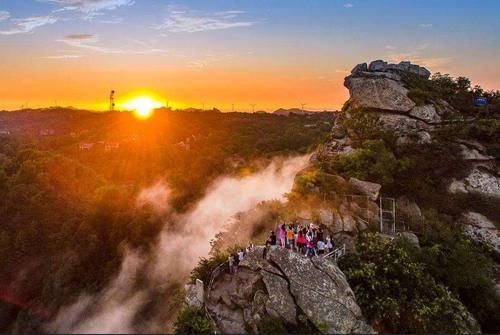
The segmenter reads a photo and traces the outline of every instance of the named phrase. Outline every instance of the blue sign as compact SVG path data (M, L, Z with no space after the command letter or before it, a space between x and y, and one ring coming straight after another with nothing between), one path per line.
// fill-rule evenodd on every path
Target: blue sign
M474 100L474 104L477 106L482 107L486 106L488 103L487 98L485 97L476 97Z

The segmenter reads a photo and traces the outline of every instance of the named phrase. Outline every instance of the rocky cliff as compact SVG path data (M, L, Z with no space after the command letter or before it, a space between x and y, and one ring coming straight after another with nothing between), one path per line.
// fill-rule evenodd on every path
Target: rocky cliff
M438 145L461 148L456 157L462 166L462 171L455 176L448 178L444 176L442 181L447 184L447 192L451 195L478 195L495 198L500 202L500 168L494 156L488 153L487 144L471 138L461 138L459 132L446 139L437 135L448 127L465 125L463 113L455 108L442 96L421 90L421 87L430 87L430 71L420 66L406 62L391 65L381 60L356 65L345 79L344 86L349 89L350 97L336 119L330 138L311 159L313 165L323 165L336 159L340 156L349 156L359 151L360 143L356 128L365 126L369 123L379 131L394 135L397 147L408 146L421 146L425 151L425 146ZM344 223L342 228L355 233L367 227L357 218L367 220L376 219L378 208L375 202L368 205L371 210L356 211L357 205L348 202L335 211L333 221ZM471 220L464 207L464 215L460 221L475 241L487 241L496 249L500 241L499 232L493 224L478 225L476 220ZM380 185L354 179L347 180L336 174L334 169L328 171L330 180L334 178L341 187L357 194L370 196L372 202L376 200L381 189ZM398 209L405 211L411 207L417 208L410 211L411 216L420 216L420 210L414 202L404 195L398 202ZM425 99L418 98L423 94ZM422 84L418 88L415 83Z
M343 273L331 260L324 258L307 258L300 254L284 249L269 250L264 255L264 248L259 246L256 250L246 255L236 274L224 274L215 280L212 286L208 288L206 305L209 312L216 322L218 329L223 333L243 333L248 332L263 333L262 322L267 319L293 329L316 330L325 333L369 333L373 330L365 323L360 309L356 302L354 295Z

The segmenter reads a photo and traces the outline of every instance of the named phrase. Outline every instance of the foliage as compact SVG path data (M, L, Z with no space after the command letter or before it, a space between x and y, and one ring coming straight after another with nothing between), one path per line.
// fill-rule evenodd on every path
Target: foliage
M476 318L481 325L484 332L491 333L497 333L500 329L500 296L495 291L494 283L492 279L495 262L489 257L482 250L463 235L460 227L454 227L453 222L448 222L439 217L435 211L426 211L425 215L426 221L426 229L420 240L422 247L416 255L417 259L425 265L425 271L431 275L439 282L443 283L455 294L459 297L461 301Z
M117 272L122 262L125 246L147 255L164 226L165 219L150 206L136 207L136 198L141 190L163 179L171 189L171 201L174 209L181 212L189 209L204 193L207 187L214 179L223 174L238 175L244 170L257 171L267 164L273 157L307 152L321 142L329 131L332 113L320 113L309 116L282 116L235 113L195 113L168 111L159 111L148 121L137 121L128 113L93 113L82 111L56 109L48 111L0 113L0 130L8 129L11 135L0 135L0 219L0 286L16 287L15 297L27 305L34 303L56 310L85 293L92 294L104 288ZM21 333L27 324L22 317L16 320L16 313L22 313L18 307L8 304L9 308L0 310L0 319L4 320L1 330L8 332L15 326ZM120 142L118 150L105 151L104 142ZM95 143L91 150L79 151L79 143ZM51 127L56 133L52 136L40 136L40 131ZM175 144L190 139L190 149L186 150ZM315 127L303 127L312 123Z
M312 187L316 187L320 194L327 194L333 190L337 193L342 194L346 193L347 189L345 183L338 176L331 174L325 172L317 167L312 166L300 172L296 177L294 188L294 192L298 192L302 196L307 196L310 192Z
M357 107L349 109L349 116L342 116L340 123L345 129L349 129L349 133L350 137L353 142L353 146L356 147L363 143L364 141L372 139L382 139L389 142L395 142L394 134L390 131L384 130L377 114L373 113L366 109L361 107Z
M211 321L207 317L204 310L202 308L184 307L181 312L175 324L175 334L212 334L214 330Z
M465 77L460 77L454 78L447 74L443 74L436 72L429 81L427 79L412 73L406 73L402 75L402 79L409 90L408 95L417 105L420 105L437 101L441 99L449 103L463 115L470 116L477 116L481 115L489 117L496 117L500 116L500 91L485 91L479 86L472 87L469 79ZM483 96L487 98L489 102L488 108L475 107L473 98ZM446 117L452 117L451 114Z
M258 329L260 334L288 334L287 330L284 325L280 319L276 318L267 317L259 321L258 325L257 326Z
M334 167L339 173L348 177L354 177L360 179L378 183L385 185L390 185L395 182L394 178L397 174L402 173L406 170L409 164L408 159L397 159L390 149L388 148L383 140L367 140L362 143L361 147L355 150L352 154L346 155L339 155L334 163Z
M191 275L191 283L195 283L197 279L201 280L207 286L209 282L211 277L212 272L220 265L224 263L227 259L230 253L215 252L217 253L212 254L207 258L204 257L200 259L197 266L192 270Z
M410 257L414 247L402 240L395 242L389 242L374 234L367 233L359 236L355 244L356 252L345 257L341 260L340 265L353 289L365 316L371 321L378 325L379 331L398 333L433 333L437 332L462 333L478 332L477 328L471 320L466 309L448 289L438 283L424 271L424 266Z

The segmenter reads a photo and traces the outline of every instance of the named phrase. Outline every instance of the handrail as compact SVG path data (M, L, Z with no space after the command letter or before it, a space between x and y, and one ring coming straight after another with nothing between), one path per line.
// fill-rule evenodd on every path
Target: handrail
M324 258L333 257L335 262L346 254L346 246L344 243L343 246L335 249L327 254L323 256Z

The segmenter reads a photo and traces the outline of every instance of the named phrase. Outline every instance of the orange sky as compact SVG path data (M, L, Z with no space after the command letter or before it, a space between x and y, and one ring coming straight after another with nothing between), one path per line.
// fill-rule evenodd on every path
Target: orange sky
M177 1L163 0L1 0L0 5L0 110L24 107L69 106L103 110L107 109L109 92L115 89L119 107L133 96L147 92L163 103L169 102L172 107L218 108L225 111L248 111L256 104L256 110L300 107L302 102L311 110L338 110L349 96L343 85L344 78L356 64L378 59L394 62L409 60L433 71L465 76L487 89L500 89L500 69L498 62L500 43L499 1L470 2L465 0L373 1L309 0L300 1L220 0L216 1L192 0Z

